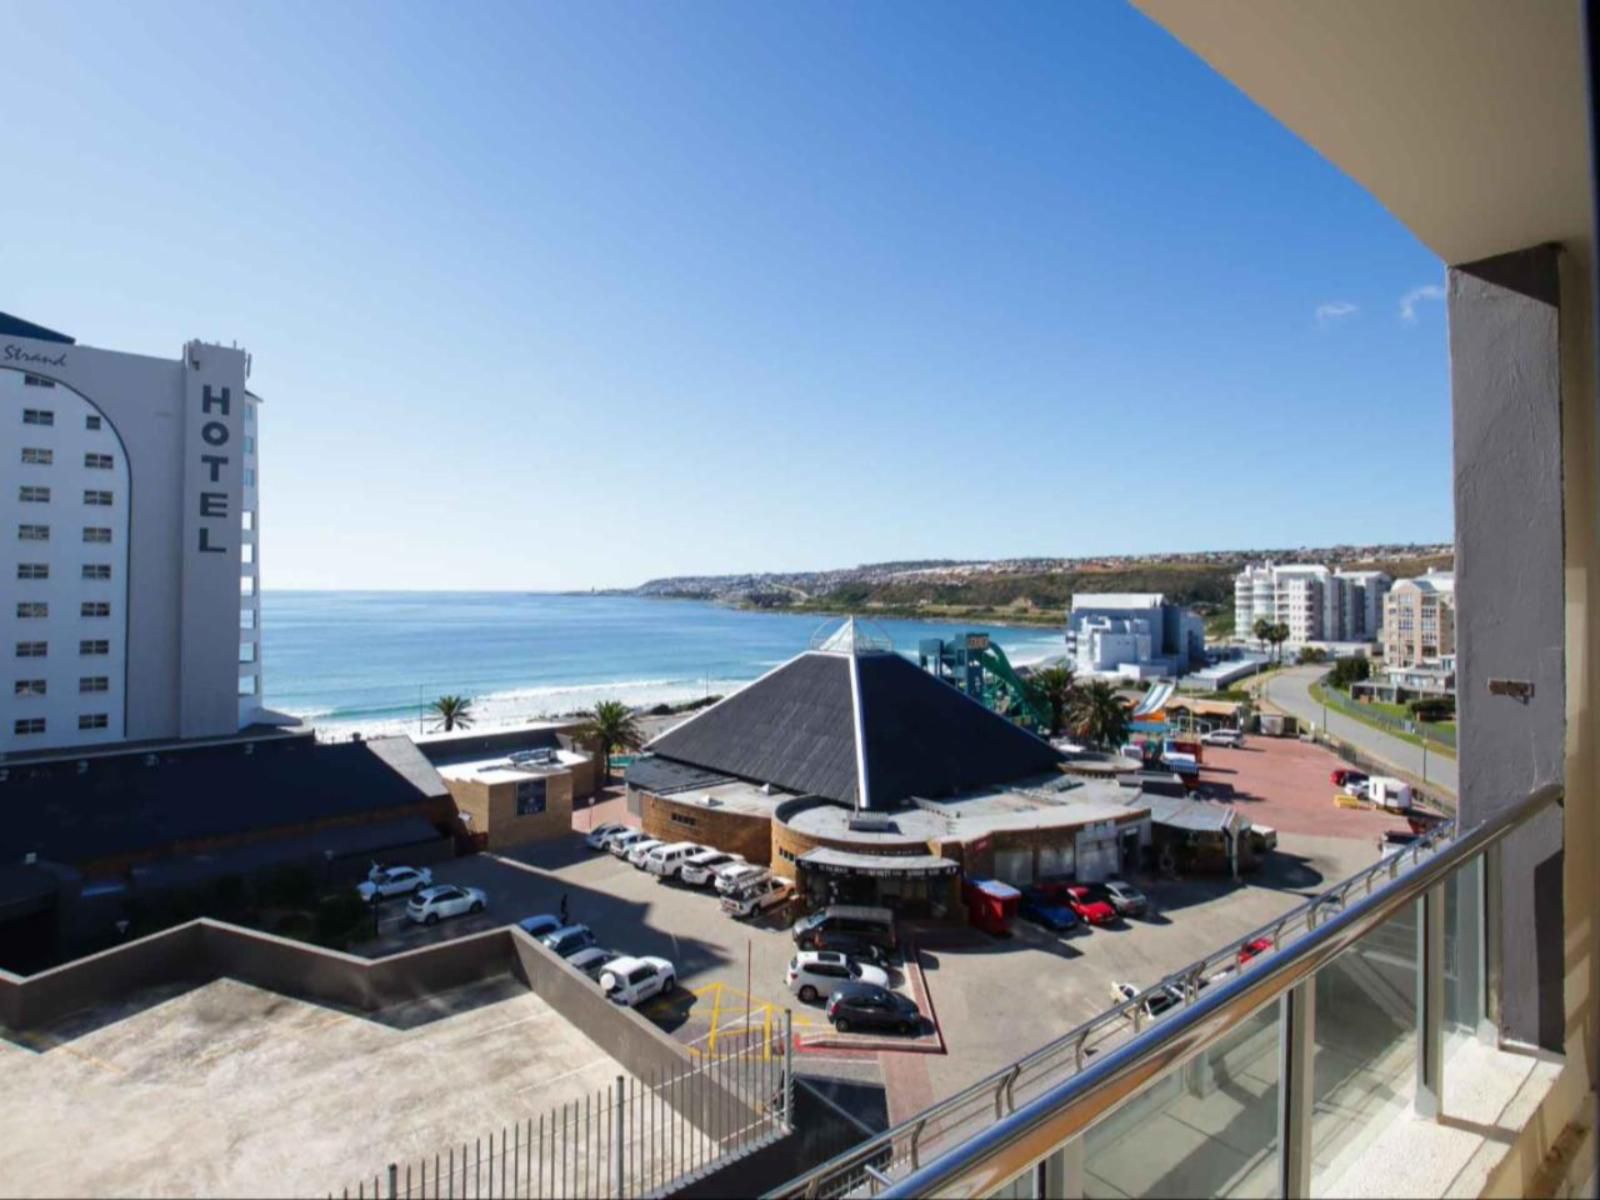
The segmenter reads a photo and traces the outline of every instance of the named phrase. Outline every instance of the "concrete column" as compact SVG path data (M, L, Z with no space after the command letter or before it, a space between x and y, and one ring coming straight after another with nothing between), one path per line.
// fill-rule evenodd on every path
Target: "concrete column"
M1541 246L1450 268L1448 294L1454 435L1460 814L1469 826L1500 811L1540 785L1563 780L1566 740L1564 542L1560 250ZM1506 843L1499 911L1490 915L1503 949L1501 1027L1504 1037L1557 1050L1563 1042L1563 971L1562 816L1553 809Z

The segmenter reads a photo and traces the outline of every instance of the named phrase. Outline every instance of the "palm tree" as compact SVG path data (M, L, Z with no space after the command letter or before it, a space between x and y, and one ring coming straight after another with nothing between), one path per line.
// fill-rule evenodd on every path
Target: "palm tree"
M1077 689L1075 675L1071 668L1063 665L1056 665L1043 668L1034 673L1028 683L1037 703L1049 712L1049 735L1053 737L1059 734L1063 729Z
M1093 680L1074 689L1074 700L1068 715L1075 735L1091 744L1104 748L1114 748L1123 744L1126 738L1130 719L1128 709L1111 684L1103 680Z
M609 700L600 702L583 714L584 722L575 735L577 739L591 744L602 759L602 786L609 785L611 779L610 758L615 749L636 750L644 743L643 734L631 709L624 702Z
M438 728L447 733L459 728L464 729L470 728L474 721L471 710L472 702L470 698L458 695L445 695L436 699L430 706L431 711L443 724Z
M1275 627L1273 622L1264 617L1258 617L1253 623L1252 632L1263 652L1265 652L1267 645L1270 641Z
M1268 641L1273 644L1276 661L1281 665L1282 661L1282 646L1290 638L1290 628L1285 624L1279 623L1271 626L1268 635Z

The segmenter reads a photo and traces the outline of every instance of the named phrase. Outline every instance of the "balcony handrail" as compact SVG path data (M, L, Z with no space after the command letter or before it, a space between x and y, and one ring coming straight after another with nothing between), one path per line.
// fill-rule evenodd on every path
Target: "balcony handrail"
M836 1195L843 1180L847 1191L852 1173L876 1173L886 1154L892 1163L898 1157L908 1157L914 1170L921 1164L918 1152L923 1135L932 1127L936 1134L942 1124L981 1116L985 1122L1003 1114L996 1105L1004 1088L1009 1111L1015 1111L1015 1089L1020 1075L1047 1071L1052 1060L1071 1063L1073 1072L1081 1071L1087 1055L1098 1051L1097 1035L1123 1032L1131 1021L1137 1034L1140 1009L1151 996L1172 986L1182 986L1188 996L1190 985L1218 970L1237 966L1242 948L1267 939L1275 951L1281 949L1285 934L1303 925L1307 931L1314 927L1319 911L1339 912L1352 894L1372 895L1375 879L1395 877L1407 856L1415 863L1454 830L1454 822L1444 822L1425 835L1206 956L1161 979L1133 997L1111 1007L898 1125L862 1142L768 1193L766 1198ZM909 1141L908 1153L897 1155L896 1142Z
M1139 1036L877 1193L884 1198L988 1195L1006 1184L1020 1171L1091 1128L1148 1085L1215 1044L1270 1003L1308 979L1396 913L1564 796L1561 784L1547 784L1498 815L1487 819L1356 904L1312 929L1288 948L1200 995ZM793 1183L781 1191L793 1195Z

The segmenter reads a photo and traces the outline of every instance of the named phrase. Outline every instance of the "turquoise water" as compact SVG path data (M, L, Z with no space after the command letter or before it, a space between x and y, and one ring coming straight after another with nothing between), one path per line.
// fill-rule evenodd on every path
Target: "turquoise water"
M805 649L823 622L814 616L737 611L709 603L623 597L488 593L304 592L268 590L263 595L264 682L267 705L326 726L363 729L415 727L420 707L435 696L453 692L474 697L479 726L575 710L609 698L641 705L727 692ZM1060 629L984 626L1014 661L1026 662L1062 651ZM872 625L913 656L919 638L956 633L968 626L885 619Z

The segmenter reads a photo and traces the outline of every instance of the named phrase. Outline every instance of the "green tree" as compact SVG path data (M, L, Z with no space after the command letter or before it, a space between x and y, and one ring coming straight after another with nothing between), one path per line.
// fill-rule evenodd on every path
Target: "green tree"
M450 732L458 728L467 729L471 727L474 721L471 710L472 699L459 695L447 695L437 698L430 706L431 711L442 723L440 727L444 732Z
M1264 617L1257 617L1252 626L1252 634L1256 639L1261 650L1265 652L1274 628L1274 623Z
M1094 680L1075 688L1074 699L1068 715L1074 735L1090 744L1105 749L1113 749L1125 743L1130 718L1128 709L1111 684L1103 680Z
M589 743L600 757L602 766L602 785L608 785L611 779L610 758L614 750L636 750L644 743L643 734L631 709L621 701L609 700L600 702L583 714L583 724L575 735L579 740Z
M1278 623L1270 625L1267 634L1267 641L1273 646L1275 661L1281 665L1282 659L1282 646L1290 638L1290 629L1286 624Z
M1077 684L1073 670L1061 664L1044 668L1033 674L1028 683L1036 702L1048 712L1050 723L1049 733L1052 737L1060 734L1066 723L1077 689Z

